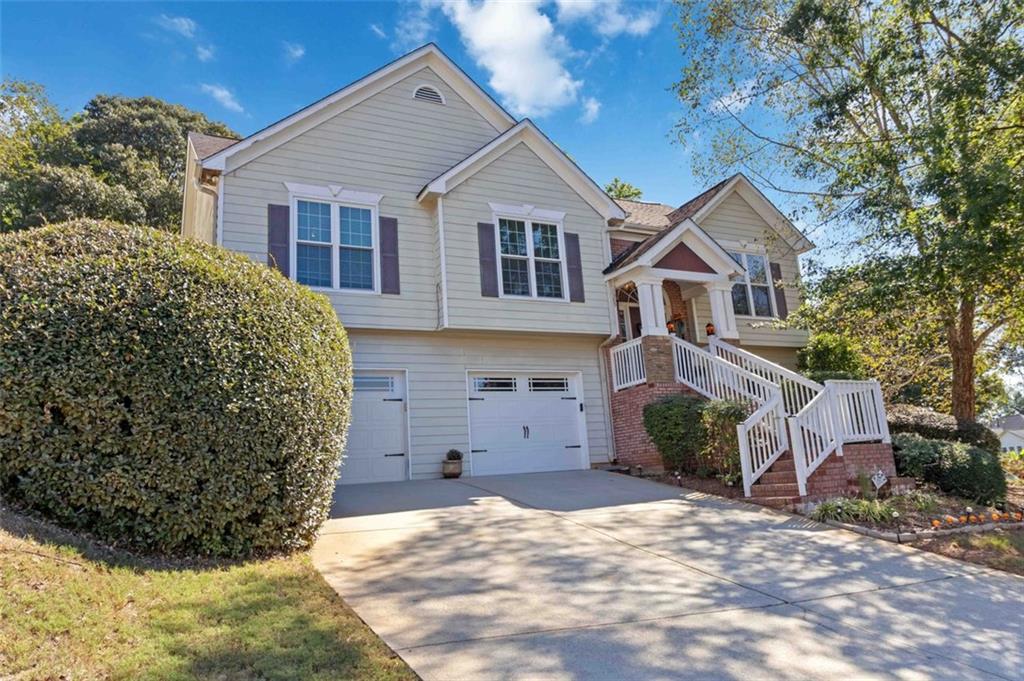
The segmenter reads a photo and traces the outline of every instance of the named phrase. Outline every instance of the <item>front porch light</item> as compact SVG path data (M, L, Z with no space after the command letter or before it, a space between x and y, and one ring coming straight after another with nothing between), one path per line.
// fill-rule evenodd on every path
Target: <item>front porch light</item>
M715 336L716 330L714 324L709 322L705 327L705 331L707 336Z

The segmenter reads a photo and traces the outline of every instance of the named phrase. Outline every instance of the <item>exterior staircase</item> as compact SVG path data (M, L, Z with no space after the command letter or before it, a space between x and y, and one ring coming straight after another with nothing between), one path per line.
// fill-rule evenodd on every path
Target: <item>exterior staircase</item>
M844 455L844 444L878 442L888 444L890 440L880 387L877 381L829 381L819 384L782 366L712 337L705 348L670 336L675 381L708 398L738 402L747 408L748 416L737 428L745 497L773 508L798 504L808 496L808 481L812 474L831 457ZM613 386L616 391L647 382L643 337L611 348Z

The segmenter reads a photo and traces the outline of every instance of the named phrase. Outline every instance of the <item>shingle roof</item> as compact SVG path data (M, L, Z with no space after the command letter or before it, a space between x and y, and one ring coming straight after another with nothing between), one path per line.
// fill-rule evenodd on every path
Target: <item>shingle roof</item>
M626 204L636 205L645 207L644 211L637 211L639 215L654 222L655 207L669 209L661 218L662 229L656 233L620 252L603 272L607 274L633 262L650 249L680 223L696 214L699 210L716 196L735 176L735 175L718 183L675 209L663 204L654 204L619 200L619 204L629 213L630 209ZM626 222L640 222L631 212ZM658 226L650 223L639 223L651 226Z
M993 427L1004 429L1002 430L1024 431L1024 414L1018 414L1013 414L996 421Z
M647 202L618 199L617 202L627 214L626 222L654 228L663 229L669 225L667 217L675 208L669 205L655 202Z
M212 155L234 144L240 140L196 132L189 132L188 137L196 151L198 158L202 159Z

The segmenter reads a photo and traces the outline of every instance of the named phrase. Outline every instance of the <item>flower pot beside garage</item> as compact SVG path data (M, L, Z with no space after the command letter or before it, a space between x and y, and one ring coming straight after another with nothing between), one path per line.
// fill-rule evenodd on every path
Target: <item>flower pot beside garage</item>
M442 474L445 479L459 478L462 473L462 466L463 454L457 450L453 449L446 453L445 459L442 463Z

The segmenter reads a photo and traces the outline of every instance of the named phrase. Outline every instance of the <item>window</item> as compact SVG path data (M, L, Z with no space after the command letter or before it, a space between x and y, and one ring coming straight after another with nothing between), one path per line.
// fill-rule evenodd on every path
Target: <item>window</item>
M389 393L393 391L394 387L394 377L386 375L363 374L357 373L353 377L353 386L356 391L363 392L372 392Z
M502 294L506 296L532 297L565 300L563 251L559 225L520 219L498 218L498 244L500 253Z
M772 284L770 277L767 258L763 255L737 252L729 252L736 262L745 268L746 272L744 279L735 281L732 290L732 298L734 313L741 316L773 317Z
M532 377L528 379L530 392L567 392L569 388L567 378L536 378Z
M296 227L295 278L300 283L316 287L373 292L377 288L374 268L376 235L375 224L375 210L369 207L329 202L298 199L295 203Z
M474 377L473 382L475 392L516 392L516 381L515 377Z

